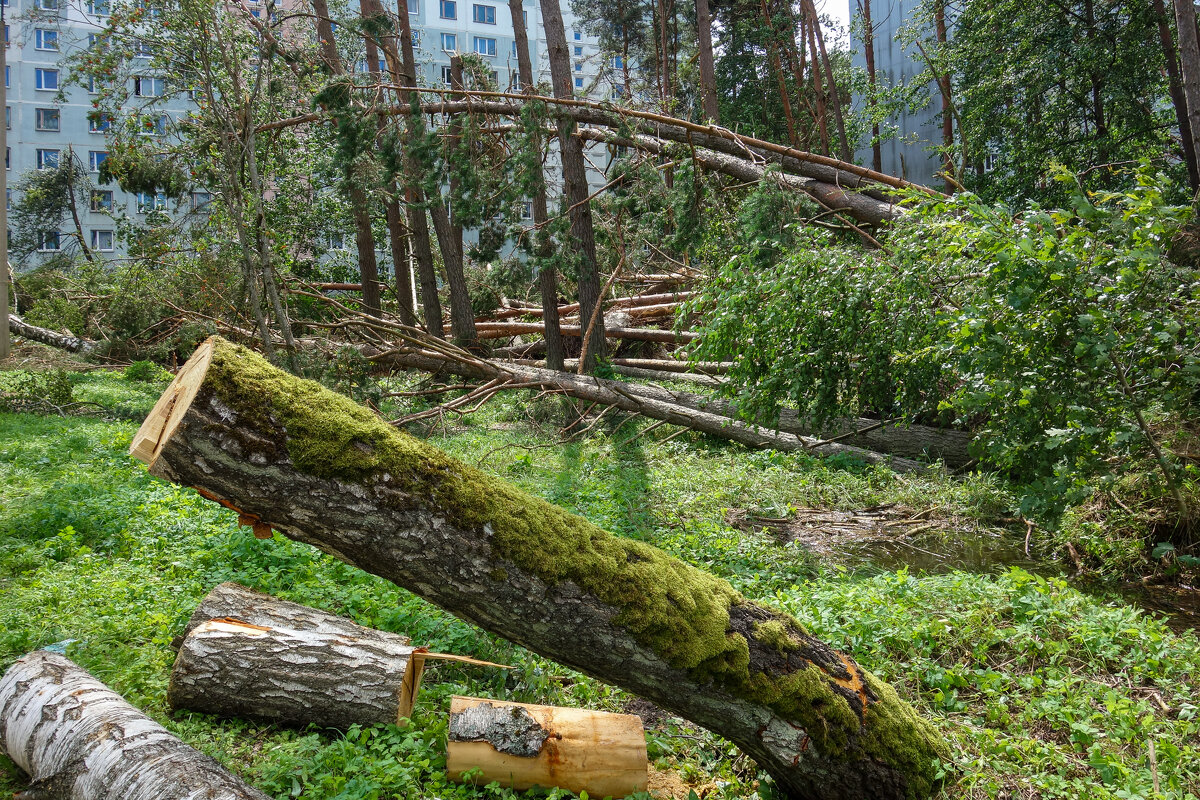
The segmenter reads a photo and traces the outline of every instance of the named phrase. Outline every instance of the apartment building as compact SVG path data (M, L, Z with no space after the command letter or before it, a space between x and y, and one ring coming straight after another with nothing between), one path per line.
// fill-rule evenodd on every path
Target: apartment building
M64 58L82 48L92 47L107 21L110 0L4 0L6 59L6 101L8 202L29 171L53 167L72 154L97 178L107 154L105 138L106 123L89 116L94 96L90 86L67 86ZM490 65L501 90L515 85L518 69L509 6L505 1L479 2L472 0L409 0L409 12L422 84L435 87L449 84L450 57L456 53L476 52ZM86 243L98 253L119 253L122 249L115 219L125 213L133 218L157 211L202 214L209 197L204 191L193 191L178 208L163 198L126 193L113 183L99 187L88 207L79 210ZM144 122L146 136L162 135L173 119L187 114L191 103L184 94L166 98L165 78L149 70L149 52L144 73L131 78L130 104L136 106L143 97L148 108ZM573 55L575 91L583 94L597 87L597 42L575 26L568 8L564 7L566 33ZM526 0L524 6L533 62L541 80L549 81L547 50L539 2ZM51 257L69 245L64 231L39 231L40 249L31 262Z

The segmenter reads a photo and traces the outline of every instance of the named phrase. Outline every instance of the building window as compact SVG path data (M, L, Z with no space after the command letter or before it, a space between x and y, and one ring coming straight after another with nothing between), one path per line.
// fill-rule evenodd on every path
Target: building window
M473 4L473 21L477 23L486 24L496 24L496 6Z
M478 37L477 35L474 39L474 52L482 55L494 57L497 53L496 46L496 38Z
M580 62L575 62L574 67L574 71L577 72L582 72L583 68L583 64Z
M419 48L421 39L421 31L417 30L411 30L411 43L414 48Z
M90 210L94 212L111 212L113 208L113 203L114 193L110 190L93 190L90 202Z
M153 57L153 46L144 40L138 39L135 44L135 57L140 58L149 58Z
M165 92L165 82L164 78L144 76L134 76L134 95L141 97L161 97Z
M57 69L35 68L35 88L39 90L57 91L59 87L59 73Z
M457 43L456 34L450 33L441 33L441 46L443 51L450 52L457 52Z
M166 133L169 120L165 114L158 116L144 116L140 118L139 131L141 135L150 136L160 136Z
M58 231L43 231L39 237L39 244L38 248L39 252L55 252L60 250L60 235Z
M457 19L457 4L456 0L439 0L439 14L442 19L446 19L453 20Z
M533 218L532 203L528 201L522 202L521 219L526 220L530 220Z
M6 187L6 209L11 211L11 205L12 193L13 191L11 187Z
M111 230L91 230L91 249L103 252L110 252L114 250L114 232Z
M195 211L203 211L207 209L212 200L212 196L210 192L204 191L193 191L191 194L191 208Z
M5 82L6 88L10 87L10 73L11 67L6 64L5 69Z
M452 75L452 68L448 66L441 66L441 79L443 84L447 86L451 86L453 82Z
M46 51L59 51L58 31L54 30L39 29L35 29L35 49Z
M35 126L38 131L60 131L60 109L53 109L37 108L35 111Z
M108 16L110 12L110 4L109 0L87 0L86 7L87 13L93 16Z
M583 78L578 76L575 80L575 88L583 88Z
M59 0L35 0L35 5L38 10L49 11L57 11L59 8Z
M144 214L164 210L166 206L166 199L165 194L161 193L151 194L144 192L138 192L136 196L137 206L137 212Z
M6 24L4 26L4 40L6 49L10 44L10 26Z
M581 32L577 31L573 31L573 37L575 41L581 41Z
M619 55L613 57L612 62L613 69L620 70L624 68L624 64L623 57Z
M6 147L6 170L11 170L11 147Z
M340 233L333 233L328 236L328 249L333 250L347 250L346 246L344 234Z
M420 6L419 0L409 0L408 5L408 13L411 15L419 14Z
M56 169L59 165L59 159L60 151L56 149L36 149L36 161L37 169L41 170L46 169Z
M583 55L583 50L582 46L574 46L574 55L578 57Z
M113 118L109 115L102 112L96 112L94 111L89 114L89 133L104 133L111 129L113 122Z
M99 172L101 165L108 157L108 153L105 151L89 151L89 167L91 172Z
M6 129L11 129L11 106L6 106Z

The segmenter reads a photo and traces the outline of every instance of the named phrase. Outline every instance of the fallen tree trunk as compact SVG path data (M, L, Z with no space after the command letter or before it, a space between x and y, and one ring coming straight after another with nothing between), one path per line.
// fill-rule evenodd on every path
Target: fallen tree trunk
M268 800L268 796L227 772L217 761L192 749L62 655L37 650L16 662L0 680L0 750L33 780L31 786L19 796L68 800Z
M585 792L591 797L623 797L648 788L648 758L643 724L638 716L568 708L551 707L456 696L452 697L448 726L446 771L452 780L484 785L494 782L518 790L561 787L577 794Z
M367 628L326 612L279 600L230 582L214 588L191 616L170 677L167 700L172 708L187 709L224 717L245 718L292 725L316 724L342 729L354 724L401 724L411 713L425 663L407 637Z
M727 583L643 543L613 536L582 519L455 460L384 423L369 411L315 383L290 377L250 351L213 337L199 349L159 401L170 413L150 416L136 435L131 452L144 453L153 475L207 492L288 536L395 582L470 622L552 659L647 698L730 739L773 775L780 789L795 798L911 798L927 796L937 785L938 760L948 753L941 737L886 685L810 634L794 618L740 597Z
M775 449L787 452L806 452L825 456L843 454L874 464L886 466L898 472L922 472L927 466L915 460L891 456L835 442L826 442L817 438L773 431L730 418L656 397L652 389L637 393L628 391L631 384L524 365L511 361L501 362L478 359L471 361L441 358L431 353L425 354L402 351L389 351L367 356L371 360L397 367L417 369L435 373L446 372L473 378L504 381L523 386L535 386L560 392L577 399L616 407L622 410L685 427L756 449Z
M97 348L97 342L65 333L61 333L29 324L18 315L9 314L9 328L12 333L42 344L75 353L88 354Z
M312 724L344 730L354 724L405 724L412 711L427 660L447 660L486 666L502 666L455 655L428 652L427 648L411 646L408 637L361 626L345 618L272 597L233 583L224 583L212 590L189 619L170 678L167 699L170 706L225 717L256 719L273 723L302 726Z
M680 332L666 330L639 328L611 327L605 326L605 337L610 338L666 343L692 342L698 339L698 334L686 331ZM510 322L484 322L476 324L478 339L494 339L529 334L544 334L544 327L542 323ZM582 333L582 326L565 324L560 326L563 336L581 337Z
M819 428L792 409L783 409L777 422L770 429L801 436L817 435L824 439L837 439L841 443L906 458L940 460L953 470L965 466L972 461L968 448L974 437L970 432L917 425L890 425L880 421L862 418L833 420ZM691 393L674 391L654 385L625 384L622 388L629 393L731 418L738 418L737 408L729 401Z

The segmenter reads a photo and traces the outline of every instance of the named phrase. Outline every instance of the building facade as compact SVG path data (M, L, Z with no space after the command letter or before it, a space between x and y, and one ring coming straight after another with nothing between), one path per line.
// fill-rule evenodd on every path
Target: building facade
M881 171L923 185L932 185L940 181L936 176L944 163L934 150L942 144L942 124L941 103L936 84L931 82L926 86L930 102L915 111L903 107L897 115L881 123L881 133L894 132L881 143ZM877 83L881 86L910 86L927 70L916 47L902 43L899 36L901 28L913 24L915 15L922 4L921 0L871 0L872 23L875 30L874 55ZM852 29L852 67L865 73L866 63L861 26L855 24ZM870 131L856 149L856 161L869 165L873 162ZM854 104L861 109L866 103L865 97L854 96ZM854 0L850 0L850 15L858 10Z

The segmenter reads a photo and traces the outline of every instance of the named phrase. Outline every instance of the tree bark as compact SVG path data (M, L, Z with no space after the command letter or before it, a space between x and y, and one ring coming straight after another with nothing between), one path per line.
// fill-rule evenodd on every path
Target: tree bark
M578 794L586 792L589 797L622 797L647 790L648 773L647 749L642 721L637 716L454 696L451 701L448 726L446 771L452 780L486 785L494 781L517 790L559 787Z
M954 177L956 173L951 153L954 147L951 84L948 72L936 77L942 98L942 131L946 176L946 190L949 194L955 190ZM944 49L947 43L947 28L945 16L945 0L935 0L934 8L935 26L935 36L940 48Z
M1195 8L1192 0L1174 0L1177 32L1179 43L1182 90L1187 105L1188 129L1180 133L1191 138L1192 151L1200 158L1200 36L1198 38Z
M719 110L716 86L714 58L709 0L695 0L697 20L699 73L702 111L707 121L713 124L719 124Z
M1155 15L1169 83L1169 92L1179 129L1185 164L1189 175L1189 181L1193 194L1200 190L1200 173L1198 169L1194 142L1191 136L1187 113L1187 106L1180 77L1179 58L1170 29L1170 23L1163 0L1151 0L1152 9Z
M869 91L868 108L872 118L872 169L878 172L882 172L882 160L879 122L875 118L877 103L877 81L875 61L875 30L873 26L871 10L871 0L859 0L859 4L864 31L863 39ZM1162 0L1155 0L1161 4Z
M844 161L851 161L853 157L849 146L841 104L840 91L836 83L832 68L825 45L818 14L812 0L805 0L818 47L829 90L829 101L832 107L838 132L840 158ZM817 69L817 64L814 60L813 69Z
M25 322L21 316L9 313L7 329L14 334L53 347L75 353L88 354L96 348L98 343L94 341L45 329Z
M191 617L172 671L167 696L169 706L225 717L253 719L288 725L315 724L344 730L354 724L400 724L411 715L425 661L407 637L363 627L343 618L255 592L228 582L214 589Z
M16 662L0 680L0 747L33 781L22 797L64 800L197 800L269 800L268 796L227 772L217 761L192 749L62 655L37 650Z
M810 634L794 618L740 597L728 583L643 543L614 536L575 516L460 462L384 423L367 410L315 383L286 375L252 352L215 338L205 342L159 402L172 408L165 418L152 414L135 437L133 451L153 448L147 460L153 475L207 492L288 536L385 577L475 624L553 659L647 698L735 742L773 776L780 789L792 798L909 798L926 796L936 788L937 762L949 754L941 737L885 684Z
M581 140L572 135L575 124L574 120L560 115L558 125L565 200L571 224L571 232L579 261L578 290L583 319L591 319L600 299L601 288L596 254L585 159ZM572 76L559 0L540 0L549 59L554 96L561 99L573 99ZM584 372L592 373L597 363L607 357L603 315L600 315L589 336Z
M562 369L565 356L565 346L559 326L558 297L558 275L551 259L553 244L547 230L549 219L547 194L544 167L542 161L543 143L540 137L537 142L538 166L533 178L535 187L531 201L533 223L534 251L539 266L538 283L545 327L546 361L551 369ZM537 93L529 47L522 0L508 0L518 58L518 70L523 93Z
M409 179L406 189L406 206L409 229L413 238L413 247L417 264L426 331L439 338L444 338L441 304L437 289L437 276L425 207L425 199L418 176L420 169L413 154L411 134L406 127L405 144L405 161ZM401 85L401 104L408 110L417 96L409 90L417 85L415 56L412 45L410 21L407 0L397 0L397 13L400 27ZM410 124L415 124L410 118Z
M463 238L461 225L455 223L450 202L445 201L439 188L437 195L430 204L430 213L438 240L446 276L450 303L451 328L454 341L461 346L469 346L476 342L473 313L465 275ZM464 88L462 76L462 59L455 55L451 60L452 86L460 91ZM451 115L447 140L452 152L456 148L461 128L456 119L457 115ZM454 196L456 181L451 179L450 196ZM412 52L411 38L405 52Z

